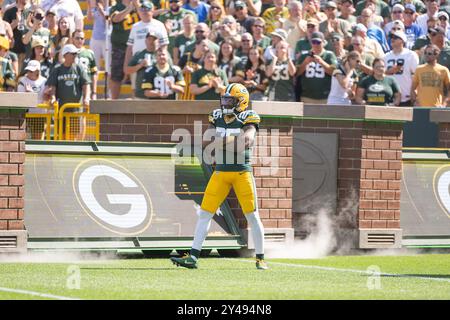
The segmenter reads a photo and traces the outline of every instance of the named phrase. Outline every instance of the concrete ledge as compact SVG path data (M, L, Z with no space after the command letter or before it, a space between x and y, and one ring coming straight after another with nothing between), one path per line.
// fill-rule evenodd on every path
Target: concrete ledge
M312 105L304 105L303 110L303 117L325 118L359 120L390 121L412 121L413 117L413 108L399 107L371 106L358 105L344 106L330 106Z
M256 101L251 104L251 108L263 116L276 116L299 117L356 120L391 121L411 121L413 118L413 108L400 107L364 106L360 105L342 106L306 105L299 102L270 102ZM136 100L96 100L91 102L91 112L101 114L179 114L190 115L194 114L204 115L213 110L219 107L218 101L182 101Z
M265 234L265 245L274 245L279 244L280 246L293 244L294 240L294 228L264 228ZM241 229L241 233L243 237L247 244L247 249L253 250L255 248L252 235L251 236L251 231L248 227L247 229Z
M27 230L2 230L0 233L0 253L27 253Z
M25 108L23 109L35 108L37 104L37 97L38 97L36 93L28 93L6 92L0 92L0 109L7 109L11 108L16 109Z
M364 249L374 249L397 248L401 248L402 242L402 229L359 229L359 248Z
M430 122L443 123L450 123L450 109L442 108L433 108L430 112Z

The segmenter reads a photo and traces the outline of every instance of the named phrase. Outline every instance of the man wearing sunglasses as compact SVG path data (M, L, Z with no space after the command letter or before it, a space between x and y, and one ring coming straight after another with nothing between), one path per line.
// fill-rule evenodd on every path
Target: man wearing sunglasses
M53 68L47 81L44 93L51 101L56 100L58 101L60 106L67 103L81 103L86 106L89 104L90 92L90 85L91 81L87 74L81 65L77 64L75 61L80 50L72 44L66 44L63 48L61 54L64 58L64 62ZM68 108L65 112L82 112L82 108Z
M403 21L405 29L405 33L407 37L407 43L406 47L409 49L412 49L416 40L421 36L422 32L421 28L415 23L416 17L416 8L414 4L408 3L409 4L405 4L404 17Z
M97 84L98 77L97 68L94 52L90 49L84 47L85 39L85 33L81 30L75 30L72 34L73 43L78 50L79 48L79 52L76 58L76 63L80 64L83 68L88 76L91 80L91 100L96 100Z
M311 45L312 49L308 53L301 56L297 63L297 75L301 75L302 94L301 99L304 103L319 104L326 104L331 86L331 76L337 64L337 59L333 52L323 49L326 44L324 36L321 32L314 32L311 37Z
M165 26L168 32L169 38L169 47L168 49L171 54L173 50L174 41L177 36L183 33L183 20L186 15L190 14L194 16L196 15L193 12L186 9L182 8L183 3L182 0L169 0L169 6L170 4L169 10L158 16L158 20L162 22Z
M412 106L410 94L412 83L412 78L419 62L419 59L416 53L406 48L405 47L407 41L406 34L402 31L393 31L390 35L392 50L388 52L384 58L385 63L387 68L386 73L389 77L394 78L400 87L401 94L401 99L400 106Z
M417 38L412 49L413 50L419 55L419 57L423 55L423 51L427 45L431 43L431 30L437 27L438 25L438 18L433 16L428 19L427 24L427 33Z
M426 47L424 52L426 63L417 67L413 80L411 94L411 99L415 106L432 107L449 107L450 98L449 96L445 97L445 91L450 92L450 76L448 68L438 64L437 59L440 53L440 49L435 45L429 43Z
M186 47L185 52L186 53L190 52L191 54L195 49L196 43L198 43L202 41L202 40L206 40L208 44L208 48L212 51L217 55L219 54L219 45L214 42L210 40L209 39L209 35L211 31L207 24L205 23L198 23L195 28L194 34L195 36L195 42Z
M439 54L437 62L442 65L448 68L450 68L450 41L447 40L446 35L446 30L439 26L438 27L431 29L430 30L430 43L436 45L440 50L440 54Z
M246 32L251 32L251 27L254 22L255 18L250 16L248 12L248 8L246 3L243 1L239 0L234 3L235 12L234 10L234 12L235 18L236 16L236 21L240 24L241 28L244 28Z
M431 17L437 18L437 14L439 10L439 0L425 0L426 9L427 9L426 13L421 15L417 17L416 22L420 27L422 30L422 34L426 34L428 29L427 22Z

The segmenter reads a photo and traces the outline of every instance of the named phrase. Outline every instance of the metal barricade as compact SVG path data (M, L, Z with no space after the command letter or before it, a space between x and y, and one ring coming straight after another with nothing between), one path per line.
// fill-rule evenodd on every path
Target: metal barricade
M66 112L67 109L72 108L80 109L82 105L78 103L66 103L59 109L58 126L59 129L58 136L60 140L93 141L99 141L99 128L100 118L98 114L89 114L89 107L86 108L86 112Z
M58 103L52 104L38 104L35 110L39 110L42 112L32 113L28 113L25 115L26 119L26 127L27 139L42 140L52 140L52 132L53 134L53 139L57 139L57 131L58 121L54 121L54 119L57 119L58 111Z

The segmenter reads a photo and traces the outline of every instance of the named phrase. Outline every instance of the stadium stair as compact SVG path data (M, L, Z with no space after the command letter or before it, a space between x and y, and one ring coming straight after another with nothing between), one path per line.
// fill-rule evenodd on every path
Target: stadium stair
M87 15L88 5L88 0L79 0L78 3L79 3L84 16L84 29L86 41L85 42L85 46L89 49L89 43L92 36L93 20L88 19ZM106 82L104 68L104 62L103 60L98 68L100 70L99 73L97 88L97 98L102 100L105 96L105 88ZM130 84L122 84L120 98L123 99L131 98L132 94L132 89Z

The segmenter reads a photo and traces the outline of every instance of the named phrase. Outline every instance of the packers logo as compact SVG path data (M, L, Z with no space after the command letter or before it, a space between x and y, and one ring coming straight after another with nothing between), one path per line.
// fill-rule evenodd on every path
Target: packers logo
M434 193L442 210L446 213L446 215L450 217L450 165L446 165L436 170L433 179L433 183Z
M149 227L151 222L153 209L151 199L146 189L136 176L135 176L125 168L112 161L104 159L89 159L79 164L74 173L73 178L73 186L76 197L81 206L87 215L102 227L112 232L122 235L136 235L142 233Z

